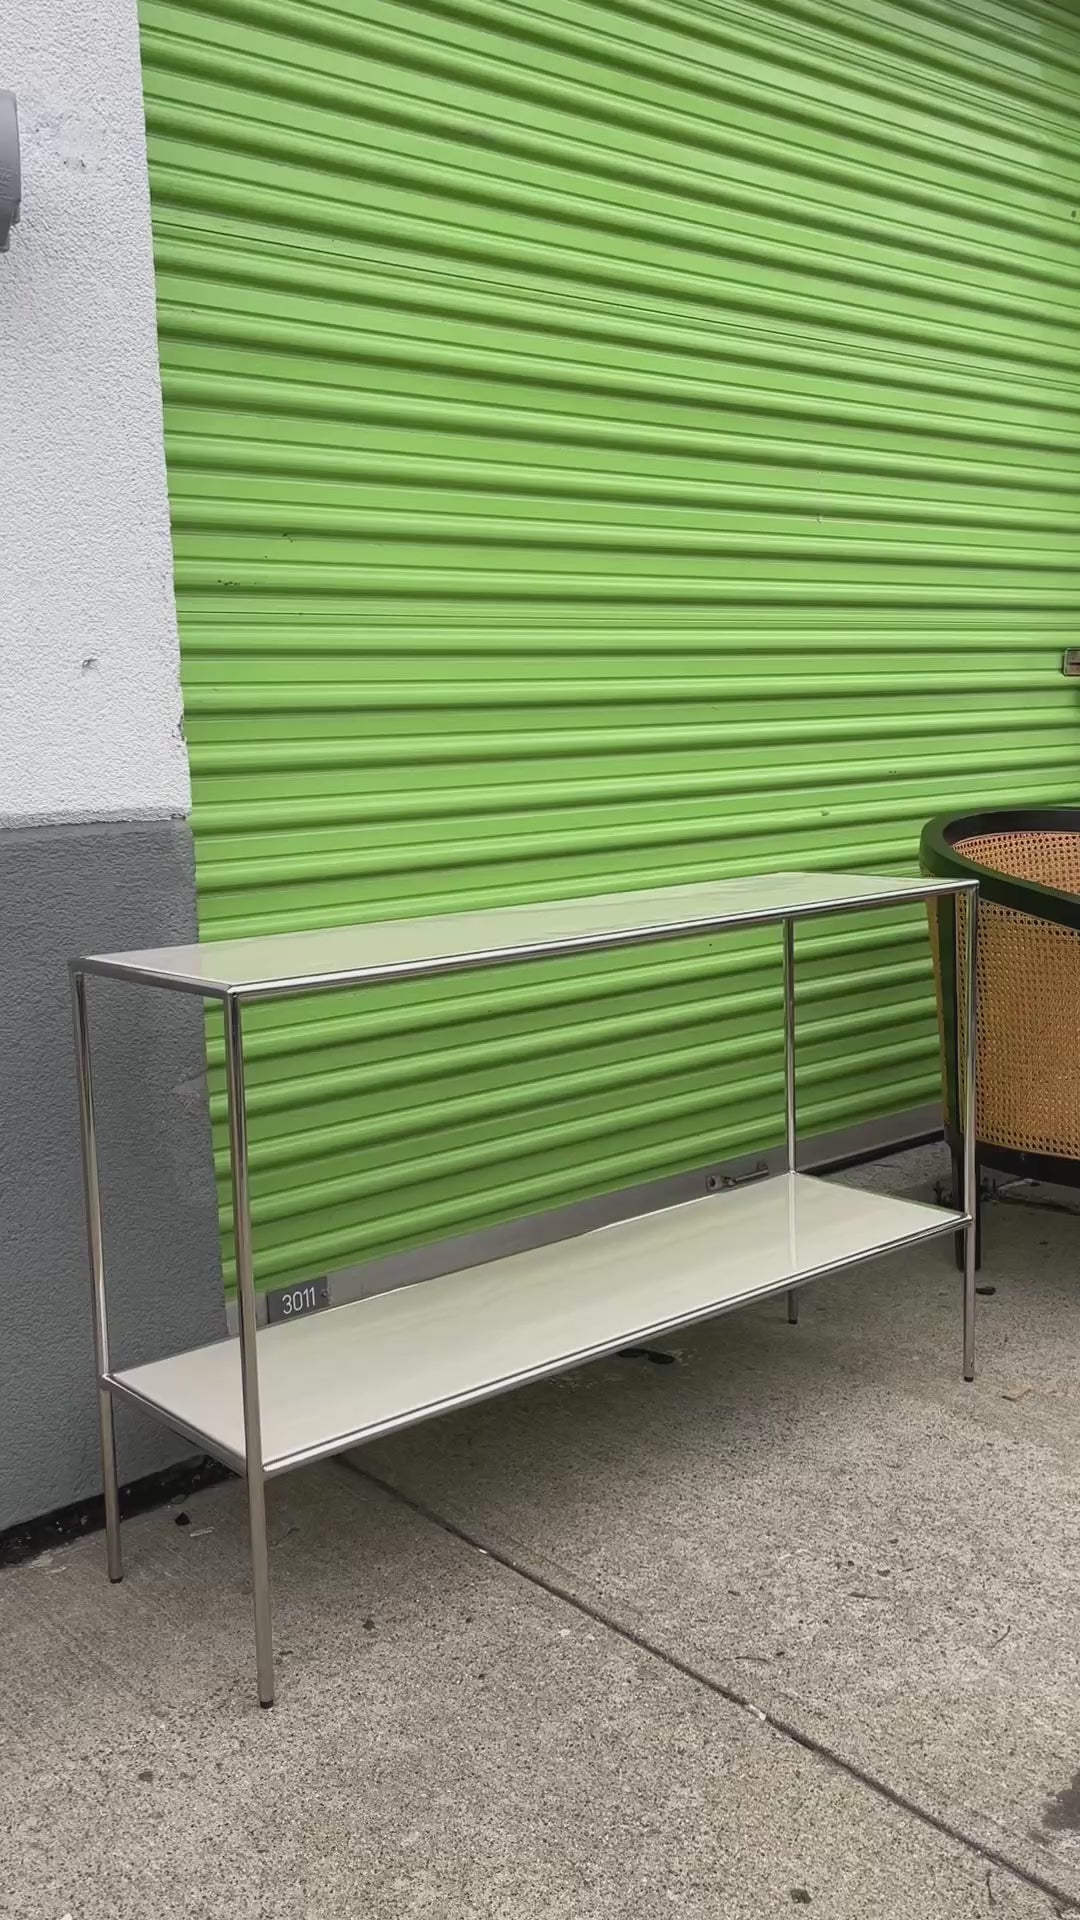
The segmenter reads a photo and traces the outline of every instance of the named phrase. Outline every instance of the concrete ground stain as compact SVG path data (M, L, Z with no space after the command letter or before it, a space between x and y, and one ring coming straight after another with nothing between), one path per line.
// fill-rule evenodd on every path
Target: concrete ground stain
M1080 1770L1078 1770L1068 1785L1049 1798L1044 1805L1043 1824L1048 1830L1080 1832Z

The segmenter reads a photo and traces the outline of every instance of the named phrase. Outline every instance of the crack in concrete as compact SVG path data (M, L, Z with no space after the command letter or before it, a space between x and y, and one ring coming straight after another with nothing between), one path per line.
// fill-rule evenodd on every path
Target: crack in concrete
M335 1463L358 1479L364 1480L461 1543L485 1555L511 1573L544 1592L732 1706L749 1713L784 1738L846 1775L900 1812L908 1814L933 1831L959 1845L990 1868L995 1867L1046 1896L1059 1920L1071 1920L1080 1914L1080 1907L1070 1892L997 1849L981 1843L928 1808L788 1720L757 1706L748 1696L707 1673L593 1603L510 1556L346 1456L339 1456Z

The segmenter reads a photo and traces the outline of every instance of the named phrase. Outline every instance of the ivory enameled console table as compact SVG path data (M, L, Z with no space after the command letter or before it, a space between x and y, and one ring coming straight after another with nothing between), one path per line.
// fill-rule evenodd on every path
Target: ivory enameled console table
M965 1094L964 1194L959 1211L858 1190L801 1174L796 1166L795 925L806 919L977 893L971 881L794 873L566 900L548 904L81 958L71 965L110 1579L122 1576L113 1411L115 1396L149 1412L245 1477L252 1556L258 1693L262 1706L273 1704L274 1672L265 1508L265 1480L399 1428L783 1291L793 1317L797 1289L817 1276L960 1229L965 1237L962 1332L964 1378L973 1378L975 1258L974 1070L975 1066L975 911L956 915L963 926L961 1080ZM249 1198L242 1013L253 1002L768 925L783 929L787 1172L562 1240L284 1324L257 1326ZM148 1364L117 1369L110 1358L86 990L90 973L223 1002L240 1335Z

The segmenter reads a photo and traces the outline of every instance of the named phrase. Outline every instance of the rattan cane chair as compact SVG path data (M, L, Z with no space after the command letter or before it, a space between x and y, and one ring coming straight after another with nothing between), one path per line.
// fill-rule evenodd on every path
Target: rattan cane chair
M986 813L930 821L921 837L921 861L927 874L978 879L976 1136L978 1164L1050 1181L1080 1186L1080 808ZM931 924L945 1071L947 1133L953 1155L954 1181L959 1191L959 1076L955 1038L964 1009L957 1004L957 910L951 901L932 910Z

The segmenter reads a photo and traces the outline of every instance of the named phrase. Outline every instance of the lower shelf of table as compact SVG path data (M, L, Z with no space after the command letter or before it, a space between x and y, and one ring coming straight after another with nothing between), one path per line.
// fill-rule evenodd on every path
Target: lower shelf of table
M271 1475L476 1400L803 1283L819 1275L956 1229L964 1220L951 1210L864 1191L802 1175L786 1174L620 1222L576 1237L258 1332L263 1467ZM242 1471L245 1452L238 1341L231 1339L113 1374L105 1383Z

